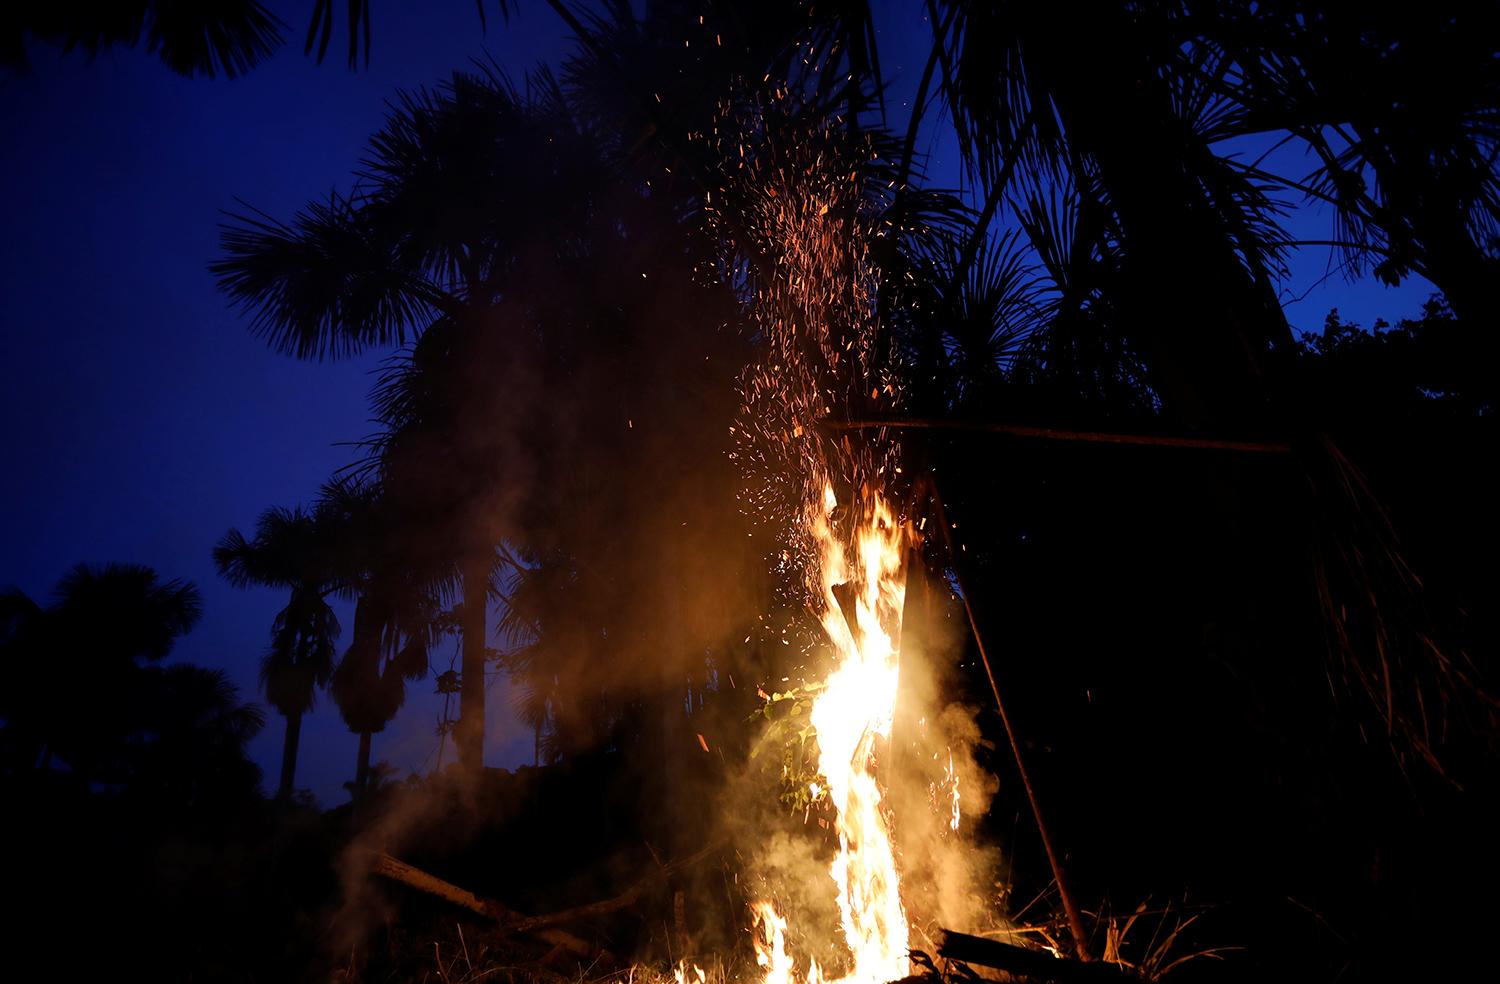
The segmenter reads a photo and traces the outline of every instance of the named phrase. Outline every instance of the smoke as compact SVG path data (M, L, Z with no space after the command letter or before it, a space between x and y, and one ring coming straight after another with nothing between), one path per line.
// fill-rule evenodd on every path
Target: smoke
M778 251L775 278L758 284L748 307L724 282L704 282L702 257L683 251L679 218L628 193L581 186L569 192L596 197L588 223L525 249L509 277L517 289L473 324L434 326L387 378L394 435L386 457L387 483L416 513L445 518L418 537L450 557L499 545L499 662L517 684L522 712L544 741L543 761L607 763L610 848L593 863L614 877L643 870L653 854L676 858L717 840L734 849L724 885L699 877L693 905L748 930L750 898L772 898L790 922L792 951L833 971L847 964L830 864L837 846L833 808L807 781L817 762L798 670L825 664L824 631L804 597L817 568L806 520L809 489L836 491L841 529L854 528L898 472L894 442L829 441L817 427L831 409L889 411L900 398L871 319L877 283L865 250L876 234L862 204L856 166L774 167L781 193L768 196L759 184L777 161L735 176L748 211L735 220ZM978 930L994 919L989 899L998 855L972 839L995 785L976 765L974 711L943 702L957 651L935 589L925 585L907 601L896 723L874 766L890 817L907 915L922 945L931 926ZM356 838L339 865L343 897L330 937L335 952L347 951L388 916L384 893L368 875L372 852L427 848L438 829L454 851L535 803L503 802L488 783L453 773L392 797ZM786 151L815 158L820 139L834 165L847 150L836 134L823 133ZM715 931L713 917L700 916L694 928L702 940L726 946L746 937ZM758 682L780 697L753 726L747 723ZM954 791L961 820L952 828Z
M896 845L902 897L915 948L934 952L936 928L975 933L1007 928L997 888L1003 862L998 846L984 841L980 831L999 782L976 761L984 741L977 723L978 709L945 696L961 690L956 681L964 640L961 610L949 591L919 569L908 572L908 595L903 627L899 698L890 742L878 751L880 781ZM792 782L817 755L797 737L795 699L778 690L754 741L745 771L726 785L719 815L728 840L739 847L743 863L741 877L745 899L770 898L789 924L788 943L802 972L809 957L832 976L847 972L849 955L842 941L831 863L837 846L832 811L825 800L811 802ZM741 916L748 928L749 910ZM956 790L958 822L954 826Z
M983 740L977 722L978 708L945 697L961 689L956 678L964 639L958 608L946 586L930 582L923 571L908 573L908 602L903 634L900 703L891 742L887 799L892 813L901 866L903 896L914 935L911 945L932 952L935 928L974 933L996 929L1004 924L995 889L1002 861L998 847L979 840L980 825L998 788L998 781L978 764L975 755Z
M481 804L481 788L477 778L452 767L419 786L399 785L375 792L351 808L350 820L355 832L334 863L339 893L326 919L325 942L326 957L334 967L357 963L373 933L396 922L398 909L393 891L372 872L380 853L401 857L413 848L430 852L436 831L451 848L466 845L482 827L504 822L506 809L504 801Z
M734 452L750 487L746 499L777 538L781 644L763 667L764 729L752 745L749 769L725 790L724 824L744 854L747 898L771 901L788 923L788 946L801 976L811 958L829 975L879 979L900 976L907 943L931 949L931 928L977 931L997 921L992 898L999 853L975 843L974 833L997 786L974 761L979 734L973 709L945 702L958 650L950 616L908 549L905 611L895 610L903 589L889 575L902 547L887 509L903 495L902 452L890 433L830 434L824 427L843 418L901 411L903 396L897 359L880 324L880 272L869 250L885 234L876 203L884 192L863 177L877 152L790 97L727 108L715 132L731 151L707 218L750 285L749 315L764 346L741 382L744 403ZM816 719L837 760L830 776L811 719ZM894 720L889 719L894 652L900 651ZM900 906L892 904L892 877L900 880Z

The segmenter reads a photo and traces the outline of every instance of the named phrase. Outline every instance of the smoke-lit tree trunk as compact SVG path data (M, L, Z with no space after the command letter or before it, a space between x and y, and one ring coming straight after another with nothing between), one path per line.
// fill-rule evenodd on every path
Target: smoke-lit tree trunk
M286 721L279 783L277 797L283 800L290 799L294 790L294 775L300 740L301 713L286 714Z
M477 772L482 768L485 701L486 621L488 598L489 565L488 558L481 557L469 561L464 571L463 584L461 689L460 694L460 714L455 736L460 767L467 772Z
M360 733L356 774L354 782L353 798L359 799L365 794L369 780L372 733L367 731Z

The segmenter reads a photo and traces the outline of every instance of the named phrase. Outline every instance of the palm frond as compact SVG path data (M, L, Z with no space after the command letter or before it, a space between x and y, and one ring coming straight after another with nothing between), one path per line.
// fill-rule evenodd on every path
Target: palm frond
M334 194L326 202L312 203L288 225L253 211L230 213L220 232L222 257L209 265L221 291L252 318L251 329L281 352L303 359L356 353L372 346L404 343L444 305L443 294L414 270L400 266L390 244L380 242L365 216L347 199Z
M80 49L91 57L112 46L143 47L173 71L186 77L223 75L231 79L257 66L282 45L281 22L256 0L232 0L211 4L170 2L166 0L121 0L106 4L68 2L26 5L7 15L6 33L16 37L0 37L0 47L24 59L24 36L29 35L63 47L65 51Z
M202 599L195 585L177 578L162 583L153 569L140 565L110 563L98 567L80 563L66 573L56 586L57 608L64 618L90 637L97 637L96 644L130 658L154 662L165 657L176 640L196 625L202 614Z

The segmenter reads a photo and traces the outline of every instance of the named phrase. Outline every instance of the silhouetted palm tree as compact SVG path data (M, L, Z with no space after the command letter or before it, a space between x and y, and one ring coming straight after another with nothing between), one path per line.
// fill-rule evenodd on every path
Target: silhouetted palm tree
M269 56L282 42L278 19L255 0L209 3L178 3L167 0L116 0L106 5L80 2L11 4L0 22L0 61L24 67L26 41L37 40L62 47L66 51L81 49L91 57L112 46L143 46L174 71L185 76L224 74L232 78L249 70Z
M360 738L353 789L358 799L368 786L372 736L385 728L405 702L406 682L424 678L428 669L428 652L438 636L450 627L439 602L451 578L450 569L427 570L411 545L420 538L420 531L402 525L376 483L345 480L329 483L322 492L319 511L338 526L340 578L357 597L352 640L332 676L330 690L345 725Z
M1297 386L1292 335L1274 287L1290 237L1277 226L1279 189L1297 189L1336 204L1348 256L1380 255L1377 272L1391 282L1416 269L1451 284L1480 323L1496 316L1484 288L1494 269L1500 182L1496 176L1495 64L1488 38L1449 4L1410 18L1350 7L1333 14L1301 3L1190 5L1170 0L1117 6L954 3L939 4L952 29L938 37L938 58L965 156L996 202L1016 187L1070 185L1098 216L1086 252L1108 257L1107 311L1144 370L1161 413L1192 429L1289 434L1311 495L1304 501L1315 531L1314 570L1339 680L1368 702L1399 759L1413 755L1436 769L1447 709L1487 703L1465 658L1451 643L1436 642L1423 592L1379 500L1358 468L1326 433ZM1279 134L1309 145L1323 167L1305 181L1246 165L1223 151L1226 140Z
M1500 266L1500 173L1495 164L1500 135L1500 75L1494 56L1492 5L1467 3L1429 3L1418 9L1386 9L1379 5L1327 5L1283 0L1273 3L1226 3L1205 12L1204 44L1220 50L1238 69L1223 80L1224 91L1242 108L1246 128L1286 134L1306 147L1320 167L1298 182L1293 174L1263 176L1335 207L1337 240L1354 273L1370 265L1381 279L1394 285L1415 271L1437 285L1460 316L1489 330L1500 311L1492 286Z
M696 14L683 5L662 5L644 25L622 6L584 25L587 54L565 67L566 88L544 74L531 78L524 96L494 73L457 75L440 90L403 96L372 144L353 194L312 204L288 224L257 214L236 215L223 233L224 257L212 266L222 289L252 315L254 330L280 350L306 358L412 342L390 365L375 398L383 426L371 463L390 505L461 573L463 642L458 748L462 764L477 767L482 749L487 622L497 545L508 541L586 572L590 645L549 649L568 658L562 690L600 685L588 668L613 653L676 645L649 610L680 605L684 572L731 582L733 564L707 565L711 524L659 523L670 502L683 512L732 498L732 468L708 467L685 477L662 465L674 455L725 464L725 432L736 405L732 376L747 355L734 296L728 287L704 288L698 272L716 263L716 249L691 220L705 190L717 188L719 159L690 138L712 124L723 86L738 73L757 79L766 60L801 65L789 44L806 10L789 3L769 16L748 17L706 63L682 51L677 28L703 29ZM833 83L816 85L819 112L830 118L849 103L870 104L862 92ZM868 31L824 19L824 39L869 41ZM880 138L853 135L868 162L891 158ZM574 720L607 730L611 715L571 709ZM912 216L929 201L913 191L902 202ZM869 185L886 189L891 177L875 164ZM671 81L670 101L653 96L656 81ZM904 234L920 222L903 222L891 211L889 225ZM642 426L623 447L615 430ZM660 596L638 598L647 583Z
M215 814L240 808L257 797L261 771L246 755L246 745L264 726L264 713L257 705L241 703L238 691L225 672L184 664L149 669L140 692L138 714L153 737L134 758L128 787L131 795L149 800L154 809L195 810Z
M328 598L339 590L333 534L327 517L297 509L271 508L260 515L253 538L248 539L232 528L214 549L214 560L220 574L237 588L266 587L289 591L288 602L276 615L271 628L271 644L261 662L260 683L267 700L285 719L285 734L277 798L286 799L292 796L302 717L314 707L317 688L327 684L333 671L335 647L340 628Z
M178 639L192 628L201 616L201 601L195 585L179 580L161 581L152 568L128 564L78 565L57 582L52 603L44 607L14 588L0 595L0 662L9 681L0 696L0 708L15 768L45 768L53 757L60 758L80 777L108 782L121 778L134 719L129 697L139 685L144 666L164 659ZM70 683L64 687L59 681L65 672Z
M539 76L525 97L497 74L455 75L445 87L400 96L383 130L374 137L354 195L311 205L289 225L256 215L236 215L223 232L224 258L211 265L222 289L253 316L253 328L279 350L307 358L417 341L409 361L422 369L418 384L389 391L381 413L391 429L379 448L386 492L460 572L464 586L462 688L456 743L464 766L477 769L482 759L487 616L495 545L503 538L503 512L494 508L506 477L506 434L496 434L492 422L506 417L506 401L516 397L489 374L530 344L520 331L507 331L499 312L539 242L566 250L561 231L584 226L597 184L595 156L568 126L556 83Z
M185 76L213 76L220 72L231 78L255 67L282 45L281 21L256 0L223 0L211 3L176 3L165 0L114 0L106 4L70 3L15 4L0 23L0 62L24 67L26 41L37 40L62 47L65 52L79 47L91 57L108 47L144 45L174 71ZM358 67L361 57L368 64L371 41L370 6L367 0L349 0L346 10L347 59L350 68ZM303 50L323 62L333 36L336 18L333 0L315 0ZM498 0L497 7L506 20L514 8L514 0ZM479 25L486 27L486 4L476 0Z

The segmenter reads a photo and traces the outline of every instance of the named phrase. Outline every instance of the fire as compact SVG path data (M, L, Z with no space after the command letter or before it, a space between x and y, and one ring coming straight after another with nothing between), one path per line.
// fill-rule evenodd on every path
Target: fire
M828 797L836 812L835 827L840 845L829 871L836 890L842 935L854 961L846 984L880 984L908 976L908 928L890 827L877 774L878 755L891 733L899 676L899 631L905 592L904 554L907 534L882 497L872 494L867 516L853 539L853 556L835 530L836 494L827 482L819 506L808 511L807 525L822 554L817 568L822 600L820 621L835 652L835 664L810 712L820 748L818 762ZM759 932L755 946L766 984L793 984L795 976L785 942L786 922L768 901L751 906ZM804 980L812 984L822 977L814 961Z
M948 758L945 775L951 791L951 807L949 821L950 829L956 833L959 829L961 818L960 794L958 778L954 768L951 746L948 750Z
M838 851L830 871L837 888L843 935L855 959L850 981L886 982L907 976L908 928L899 893L899 880L888 821L881 807L881 790L876 776L877 740L888 741L895 708L899 670L898 638L904 595L904 535L882 498L875 496L870 518L857 537L852 566L830 524L835 501L831 487L826 487L823 513L812 529L823 547L822 576L825 606L821 621L837 652L837 661L810 713L818 736L820 771L827 780L829 797L837 812ZM852 606L841 605L833 589L842 583L853 587Z
M761 901L751 904L751 910L758 933L754 942L757 964L764 970L764 984L794 984L795 978L793 961L786 947L786 936L787 922L776 910L771 902ZM821 978L815 960L811 965L807 977L808 984L814 984Z
M747 503L772 522L784 541L777 570L802 574L803 597L833 652L833 665L810 708L821 776L807 790L833 808L837 850L825 884L837 905L840 935L849 952L849 972L837 984L879 984L907 977L909 931L880 766L891 732L896 705L906 554L911 534L886 500L883 481L899 473L899 449L892 437L831 440L819 424L853 406L889 410L900 402L899 386L890 370L889 334L881 330L879 274L869 250L887 232L868 208L860 161L876 148L852 143L835 123L809 125L794 98L779 95L772 101L726 105L714 141L728 134L761 135L761 121L777 119L776 139L753 144L757 152L748 155L741 140L721 176L724 196L715 195L705 211L726 252L726 265L757 281L753 315L765 351L740 381L744 402L733 455L750 478ZM752 904L757 956L766 984L817 984L822 974L815 962L799 977L788 949L788 921L769 900Z

